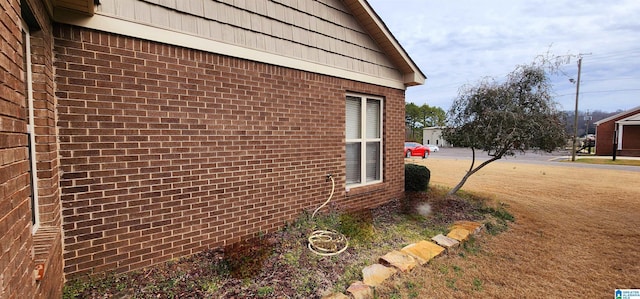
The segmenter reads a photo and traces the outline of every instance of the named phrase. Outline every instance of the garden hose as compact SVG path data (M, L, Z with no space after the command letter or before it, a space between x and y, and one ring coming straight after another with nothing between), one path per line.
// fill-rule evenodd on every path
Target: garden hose
M321 256L332 256L337 255L345 251L348 247L348 241L344 235L334 231L326 230L314 230L308 238L308 248L314 253ZM332 189L329 198L313 212L311 219L313 219L318 211L330 202L335 190L335 181L332 175L328 175L328 179L330 179L332 183ZM338 247L344 243L343 247Z

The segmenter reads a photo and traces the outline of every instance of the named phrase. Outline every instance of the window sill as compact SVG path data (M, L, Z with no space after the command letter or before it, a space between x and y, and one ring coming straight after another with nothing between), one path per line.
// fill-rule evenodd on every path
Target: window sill
M346 195L347 197L354 196L358 196L381 191L386 190L388 186L388 183L384 182L378 182L380 183L376 183L365 185L360 185L352 187L348 186L347 187Z
M51 247L56 243L55 241L60 233L60 229L55 227L47 226L40 226L37 230L33 235L33 242L34 260L36 264L41 263L46 263L49 258Z

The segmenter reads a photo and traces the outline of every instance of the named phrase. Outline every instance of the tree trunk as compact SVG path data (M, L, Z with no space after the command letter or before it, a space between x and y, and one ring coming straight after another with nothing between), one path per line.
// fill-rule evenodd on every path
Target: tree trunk
M448 195L452 195L459 191L461 188L466 182L469 177L472 173L471 172L467 172L460 182L452 189L446 194Z
M482 168L490 163L499 159L504 155L504 152L501 152L492 158L484 162L474 169L473 166L475 163L475 152L474 148L470 148L472 149L472 162L469 170L458 184L446 194L448 195L452 195L459 191L466 182L469 177L478 171Z

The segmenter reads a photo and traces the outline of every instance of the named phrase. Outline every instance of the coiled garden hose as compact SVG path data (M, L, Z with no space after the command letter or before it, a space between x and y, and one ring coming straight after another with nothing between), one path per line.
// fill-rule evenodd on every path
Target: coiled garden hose
M332 256L337 255L345 251L348 247L348 239L342 234L334 231L326 230L314 230L308 238L308 248L314 253L321 256ZM313 219L318 211L328 204L332 198L335 190L335 181L332 175L328 175L328 177L332 183L332 189L329 198L320 206L314 210L311 219ZM338 247L344 243L343 247Z

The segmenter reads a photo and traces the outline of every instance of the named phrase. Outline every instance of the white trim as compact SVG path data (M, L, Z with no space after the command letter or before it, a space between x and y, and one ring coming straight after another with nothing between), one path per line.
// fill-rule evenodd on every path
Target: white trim
M635 114L620 120L616 121L616 123L619 123L625 125L640 125L640 112L636 114Z
M393 88L405 90L406 86L403 82L399 81L365 74L293 58L234 45L212 40L182 32L136 23L118 18L99 14L90 17L61 13L55 16L55 20L59 22L123 35L153 41L214 53L291 68L316 73Z
M624 126L623 124L615 123L618 124L618 144L618 150L622 150L623 138L622 139L623 135Z
M347 93L345 96L345 102L347 97L358 97L361 103L360 108L361 112L360 113L360 138L354 139L345 139L345 143L360 143L360 183L346 184L347 188L354 188L383 182L384 166L383 156L384 148L384 138L383 140L384 132L383 130L384 126L384 101L382 97L370 96L353 93ZM379 180L367 181L366 157L366 144L369 142L380 142L379 157L378 156L379 165L379 171L378 175L380 178ZM379 130L380 138L366 138L367 128L366 120L367 110L367 101L369 99L377 101L380 103L379 119Z
M393 46L398 53L411 69L412 73L404 74L404 78L405 82L409 83L413 83L416 85L421 85L425 83L426 77L421 71L418 67L409 56L408 54L389 30L382 20L368 3L366 0L357 0L371 18L378 28L380 28L383 33L385 37Z
M618 150L622 150L623 148L623 135L624 127L629 125L634 126L640 125L640 113L636 113L625 118L617 121L615 123L618 129L617 131L618 135L617 137L618 143ZM618 115L618 116L627 114L633 111L626 111L626 112L619 114Z
M596 125L596 126L605 122L607 122L614 119L627 114L632 113L636 111L640 111L640 106L633 108L614 115L598 121L593 123Z
M28 104L28 118L27 131L30 145L29 149L30 165L30 182L32 185L33 192L31 202L32 209L35 216L32 222L32 235L38 230L40 224L39 215L38 186L36 149L35 132L34 100L33 96L31 50L29 26L22 20L22 24L21 32L24 32L25 36L23 41L25 51L24 55L26 70L25 68L26 93Z

